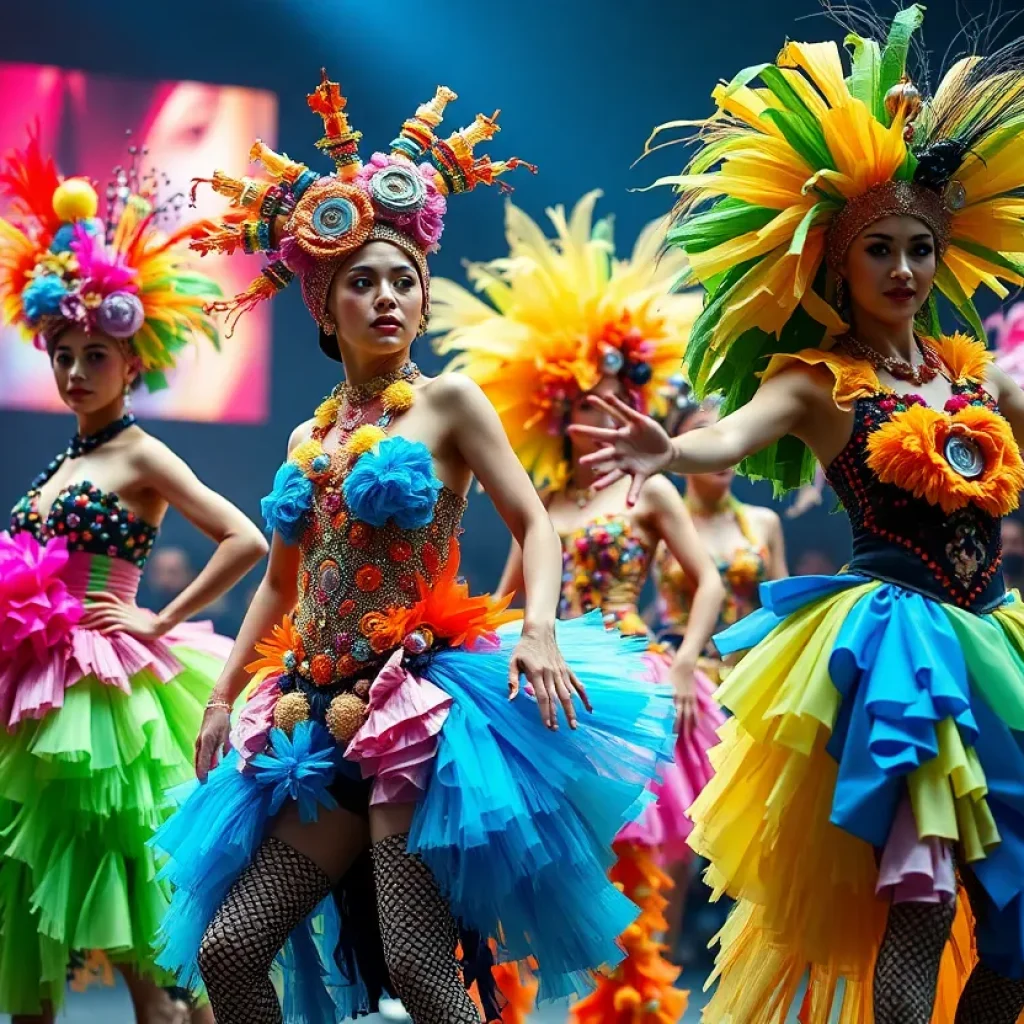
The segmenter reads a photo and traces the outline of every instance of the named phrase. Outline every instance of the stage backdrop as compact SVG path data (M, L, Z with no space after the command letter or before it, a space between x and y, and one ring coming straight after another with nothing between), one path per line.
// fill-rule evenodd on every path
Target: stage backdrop
M0 63L0 152L25 145L27 126L38 122L43 150L55 154L61 174L86 176L97 184L103 214L104 190L116 165L128 165L130 143L148 150L140 162L141 172L155 171L163 181L159 200L188 195L191 176L199 169L218 167L242 172L246 151L255 137L276 145L277 99L270 91L184 81L169 82L123 78L40 65ZM220 354L204 343L184 351L170 379L173 386L151 395L140 391L134 405L147 418L246 423L263 423L269 412L270 312L264 307L244 319ZM15 328L0 328L0 406L8 409L63 412L46 357L20 339ZM217 280L227 295L243 289L259 268L246 257L203 256L200 268ZM200 189L194 210L182 201L178 219L217 214L224 202L209 189Z

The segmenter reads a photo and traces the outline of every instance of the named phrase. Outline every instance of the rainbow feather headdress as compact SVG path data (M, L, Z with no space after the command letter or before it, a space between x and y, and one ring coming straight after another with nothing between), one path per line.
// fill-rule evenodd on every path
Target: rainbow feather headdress
M722 392L725 414L750 401L770 354L824 344L846 327L835 307L835 270L853 238L871 222L891 214L913 214L930 225L937 239L939 262L936 285L980 338L985 334L972 299L982 283L1001 297L1008 295L1003 283L1024 284L1024 70L1019 41L987 58L969 56L954 64L928 99L907 78L906 63L912 36L923 22L923 8L915 4L896 14L884 44L852 33L846 39L851 58L848 73L835 43L788 43L774 63L747 68L712 92L718 110L705 121L663 124L648 143L648 151L673 143L650 144L665 130L697 127L700 147L682 175L660 179L682 193L667 241L688 256L690 279L704 283L708 297L687 346L685 365L698 397ZM752 477L772 479L779 492L809 481L813 474L813 457L796 438L787 438L746 460L739 469ZM940 333L934 292L922 313L921 331L932 336Z
M12 213L9 219L0 218L0 317L5 325L15 325L40 348L70 325L101 332L130 344L148 390L166 387L166 371L175 366L177 353L199 335L219 347L219 334L203 306L222 293L213 280L187 268L184 243L203 227L195 222L168 234L159 225L170 207L178 208L176 198L161 207L156 204L157 176L139 174L138 161L142 154L132 146L130 167L115 169L115 180L108 186L106 216L99 218L99 199L93 184L82 178L61 178L52 158L43 158L37 135L31 131L26 149L9 153L0 166L0 189L11 201Z
M499 414L512 445L538 487L562 488L568 473L564 440L569 407L576 397L594 388L604 375L619 376L639 409L658 414L667 401L667 381L678 372L691 325L701 306L697 294L672 294L672 286L685 270L686 258L674 250L663 254L665 219L647 226L639 236L630 259L615 259L609 220L593 224L594 208L600 192L584 195L568 218L561 206L547 211L557 236L552 240L523 211L508 203L506 221L509 256L468 267L469 281L490 302L485 302L454 281L435 280L432 329L442 333L435 344L440 354L456 353L448 368L466 373L480 384Z
M335 329L325 305L336 268L354 251L371 240L386 240L400 247L414 261L422 281L425 299L423 328L429 311L429 278L425 256L438 248L449 195L470 191L477 186L494 184L503 173L521 166L536 170L516 157L500 162L474 154L474 147L498 133L497 115L478 115L472 124L444 139L436 134L447 105L458 96L443 86L403 124L388 153L375 153L365 165L357 152L361 134L353 129L345 112L347 100L323 70L321 84L308 98L309 108L323 119L324 134L315 145L335 162L335 174L322 175L256 141L248 157L264 166L270 179L232 178L218 171L207 183L231 201L232 212L192 246L199 252L240 250L268 253L269 261L258 278L243 292L229 301L212 305L211 310L226 313L230 324L247 310L282 290L298 275L307 307L324 334L333 334Z

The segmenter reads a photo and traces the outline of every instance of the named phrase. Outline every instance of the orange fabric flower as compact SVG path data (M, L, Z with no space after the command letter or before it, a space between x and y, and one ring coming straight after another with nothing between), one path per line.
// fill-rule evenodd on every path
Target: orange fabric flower
M409 631L409 623L413 613L411 609L395 606L382 611L372 611L365 614L360 621L360 629L375 653L381 654L400 645Z
M1003 418L983 407L970 406L950 416L924 406L915 405L899 413L868 438L868 465L882 482L894 484L939 507L949 514L972 503L991 515L1001 517L1018 508L1019 493L1024 486L1024 463L1009 425ZM953 433L961 433L979 447L985 466L978 478L970 479L960 475L949 463L944 455L947 442Z
M970 336L958 332L938 339L926 339L926 343L936 351L947 367L956 382L970 381L976 383L982 383L993 358L984 343Z
M302 639L295 627L290 615L286 615L280 625L274 626L271 635L256 643L255 650L261 657L245 666L245 671L253 673L251 685L254 689L271 675L283 675L289 671L285 664L285 655L289 652L293 653L297 662L301 662L305 656Z
M498 626L521 617L521 612L507 610L514 595L510 594L497 600L488 594L470 598L467 583L458 581L460 554L458 542L452 538L448 560L439 576L431 583L420 575L418 582L420 600L410 610L409 631L419 625L428 625L438 637L446 638L452 646L462 646L493 635Z
M325 654L316 654L312 660L310 666L310 672L314 683L318 686L324 686L329 684L333 680L334 666L332 659Z

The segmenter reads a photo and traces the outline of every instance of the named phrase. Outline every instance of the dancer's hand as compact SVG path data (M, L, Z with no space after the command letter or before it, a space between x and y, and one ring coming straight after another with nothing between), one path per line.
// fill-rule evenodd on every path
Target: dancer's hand
M671 464L673 450L670 437L657 422L632 408L616 396L602 397L591 395L587 400L601 409L619 425L613 428L574 424L568 427L569 432L606 443L600 450L581 456L580 463L591 467L602 475L594 482L595 489L600 490L609 486L624 476L632 478L626 504L632 508L638 499L644 483L648 478L666 470Z
M170 625L159 616L132 603L126 602L114 594L103 592L94 592L86 595L86 606L79 626L106 634L121 632L126 633L138 639L152 641L164 636L170 629Z
M204 784L209 773L217 764L222 755L226 755L229 749L230 715L226 708L218 706L208 706L195 744L195 757L194 762L197 779ZM214 703L217 699L215 695L210 701Z
M553 626L538 628L525 627L511 658L509 670L509 699L515 699L519 692L521 676L525 676L535 695L542 720L549 729L558 730L557 704L561 704L570 728L577 729L577 719L572 694L577 694L586 710L593 711L584 686L566 664L556 642Z
M695 666L676 661L671 667L669 673L669 679L673 687L674 702L676 710L676 731L685 732L690 730L696 722L698 709L695 674Z

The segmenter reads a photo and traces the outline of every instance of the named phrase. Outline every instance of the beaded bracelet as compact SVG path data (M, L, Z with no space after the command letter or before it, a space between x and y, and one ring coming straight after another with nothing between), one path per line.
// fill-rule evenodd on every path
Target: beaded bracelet
M231 712L232 705L226 702L210 700L206 705L206 710L221 709Z

